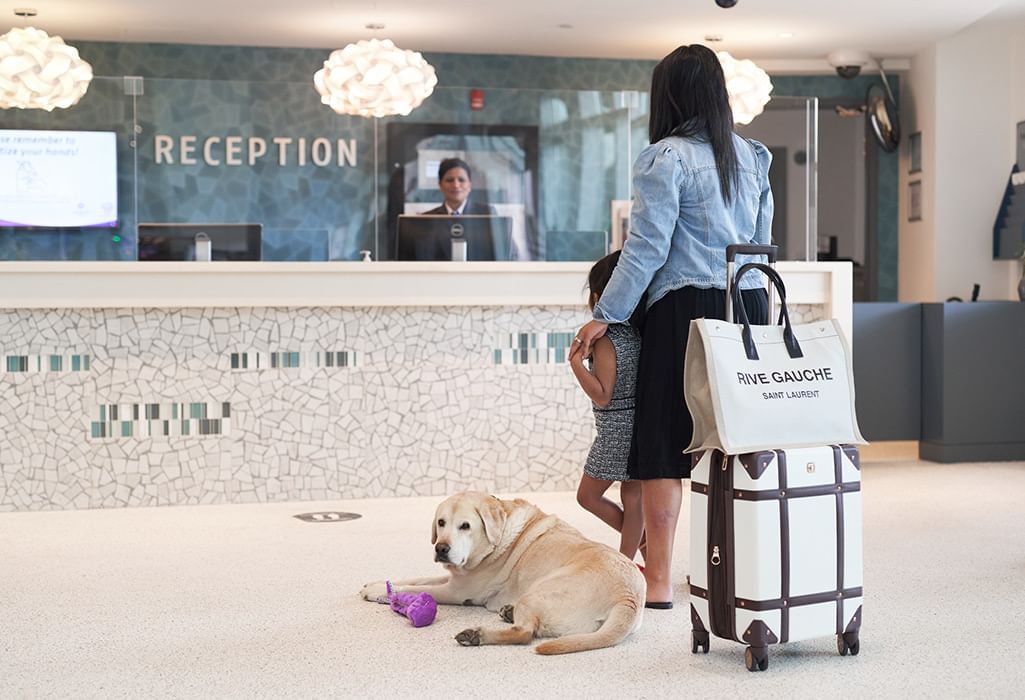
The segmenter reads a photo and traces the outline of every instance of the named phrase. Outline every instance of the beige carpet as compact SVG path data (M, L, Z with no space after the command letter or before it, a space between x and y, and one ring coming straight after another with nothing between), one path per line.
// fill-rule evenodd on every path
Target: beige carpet
M428 528L437 498L382 499L340 502L0 514L0 698L69 697L293 697L308 696L393 698L528 697L649 698L672 697L1020 697L1025 679L1025 646L1020 618L1025 606L1025 465L1020 463L956 465L874 463L865 465L865 620L859 657L838 657L832 638L771 648L769 671L755 675L744 670L741 646L714 639L708 656L689 653L689 610L680 584L673 611L646 611L644 629L616 648L560 657L540 657L524 647L461 648L452 637L465 627L498 620L481 608L444 607L433 626L417 630L387 608L359 600L355 593L365 580L434 574ZM614 544L616 536L576 505L571 493L529 495L542 508L560 515L596 539ZM352 522L310 524L290 516L317 510L356 511L364 516ZM678 539L677 572L681 584L688 568L685 512Z

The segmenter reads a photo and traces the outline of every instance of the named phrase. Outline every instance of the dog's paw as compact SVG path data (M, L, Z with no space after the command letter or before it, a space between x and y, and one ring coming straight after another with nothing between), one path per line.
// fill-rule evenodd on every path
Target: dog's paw
M478 628L470 628L463 631L456 635L455 639L461 646L479 646L481 643L480 637L482 631Z
M505 605L497 612L503 620L508 623L514 623L514 605Z
M368 601L385 604L389 602L387 592L387 587L386 582L382 581L365 584L360 591L360 597Z

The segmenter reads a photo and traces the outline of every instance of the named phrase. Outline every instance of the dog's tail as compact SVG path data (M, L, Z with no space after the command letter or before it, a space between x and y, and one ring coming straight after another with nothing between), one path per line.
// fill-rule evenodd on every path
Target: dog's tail
M536 653L544 655L555 655L597 649L614 646L627 637L638 625L640 613L636 601L624 600L613 607L606 619L599 629L592 633L576 634L561 637L538 644L535 648Z

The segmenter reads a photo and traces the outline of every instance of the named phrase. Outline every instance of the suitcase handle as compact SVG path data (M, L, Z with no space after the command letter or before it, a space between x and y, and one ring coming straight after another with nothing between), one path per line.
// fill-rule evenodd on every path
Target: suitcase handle
M726 247L726 259L727 263L733 262L737 255L766 255L770 264L775 263L777 259L778 245L731 244Z

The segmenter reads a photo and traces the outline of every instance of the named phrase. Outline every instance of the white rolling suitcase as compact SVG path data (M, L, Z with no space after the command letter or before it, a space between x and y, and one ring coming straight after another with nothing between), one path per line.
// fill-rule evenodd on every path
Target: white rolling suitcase
M749 671L766 670L768 662L767 646L835 634L839 654L858 654L862 598L862 541L860 467L856 446L828 446L759 452L730 457L714 449L701 454L691 474L691 582L692 652L708 651L710 634L746 644L745 662Z
M858 654L862 598L862 535L859 455L854 445L827 445L767 450L729 456L716 449L696 453L691 478L691 588L692 652L708 652L711 635L746 644L745 663L750 672L768 668L768 645L835 635L839 654ZM771 266L775 261L776 246L730 246L727 250L727 281L731 284L736 254L767 255ZM731 317L732 298L727 288L727 319ZM771 283L768 314L772 317Z

